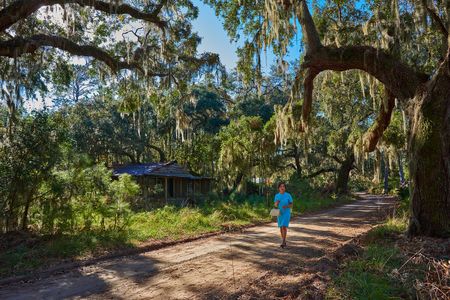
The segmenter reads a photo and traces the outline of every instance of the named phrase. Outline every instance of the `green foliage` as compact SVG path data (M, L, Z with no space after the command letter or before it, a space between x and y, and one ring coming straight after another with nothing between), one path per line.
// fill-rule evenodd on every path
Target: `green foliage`
M404 148L406 140L405 132L404 131L402 121L402 117L399 111L394 111L389 126L383 134L383 141L387 143L389 145L393 145L396 149L400 149Z
M212 134L217 134L221 127L228 124L228 121L225 114L226 108L225 104L219 94L215 92L211 89L204 86L197 86L192 91L192 96L196 99L195 103L190 102L184 104L183 111L184 109L184 114L189 115L192 121L191 127L193 131L197 132L202 131Z
M237 115L252 116L259 116L263 121L265 123L271 118L274 112L273 106L272 102L271 104L265 103L264 99L260 98L247 98L238 102L236 106L233 107L234 112L233 113Z
M349 184L351 190L355 192L359 192L368 191L373 185L372 181L368 178L367 177L360 174L355 174L355 175L351 177Z
M36 201L36 194L39 189L41 184L51 176L51 172L54 166L59 162L61 155L59 145L64 135L63 128L59 127L56 121L51 118L47 112L39 112L20 120L15 127L12 134L5 133L1 135L0 152L0 196L0 232L12 230L16 229L20 226L25 229L28 223L29 209Z
M220 148L219 169L223 175L221 177L226 186L235 190L242 179L249 179L252 174L257 174L269 165L274 158L274 146L271 140L269 140L263 126L264 126L261 117L241 117L240 119L233 121L219 133L219 137L221 144Z
M139 213L133 216L131 221L130 232L136 240L143 241L150 238L156 239L171 238L178 239L182 237L186 237L220 229L219 228L220 220L216 215L208 215L198 208L179 208L167 206L167 207L162 208L154 210L156 211Z
M130 198L138 193L139 187L129 175L122 175L117 180L111 181L112 172L103 166L74 166L66 170L55 171L55 180L42 188L47 190L47 198L42 200L40 205L33 209L34 222L40 226L43 233L65 233L83 230L88 231L92 230L121 229L127 225L130 212L129 204Z

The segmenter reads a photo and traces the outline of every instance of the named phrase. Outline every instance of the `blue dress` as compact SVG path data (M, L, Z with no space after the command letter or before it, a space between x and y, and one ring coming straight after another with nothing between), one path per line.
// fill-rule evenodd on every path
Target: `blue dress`
M278 207L280 210L280 214L277 218L278 222L278 227L289 227L290 218L291 214L291 210L292 209L288 208L283 209L282 207L293 203L293 200L290 194L286 192L282 194L278 193L275 195L274 202L279 201Z

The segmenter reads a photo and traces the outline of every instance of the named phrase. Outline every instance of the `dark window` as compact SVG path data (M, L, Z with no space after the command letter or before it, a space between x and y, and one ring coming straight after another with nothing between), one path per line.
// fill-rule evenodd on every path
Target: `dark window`
M168 181L168 191L169 197L174 197L174 180L173 178L169 178Z

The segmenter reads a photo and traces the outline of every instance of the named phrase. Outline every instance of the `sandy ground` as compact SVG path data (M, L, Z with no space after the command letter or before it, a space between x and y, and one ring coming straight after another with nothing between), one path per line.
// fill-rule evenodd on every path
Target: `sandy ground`
M393 204L393 199L370 195L362 195L362 200L333 209L294 218L288 232L288 248L281 249L278 229L275 223L250 228L240 233L225 234L144 253L105 261L86 267L75 269L59 274L25 283L11 284L0 288L0 299L60 299L64 298L81 299L210 299L235 298L237 291L245 289L268 274L286 275L293 266L300 266L323 256L351 238L365 232L380 220L381 212Z

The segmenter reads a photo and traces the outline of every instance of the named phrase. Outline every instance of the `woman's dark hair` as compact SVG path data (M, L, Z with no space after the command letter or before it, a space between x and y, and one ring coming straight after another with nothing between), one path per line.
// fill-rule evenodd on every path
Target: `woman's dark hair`
M278 185L278 190L282 184L283 185L284 185L286 189L286 183L282 181L283 182L279 182Z

